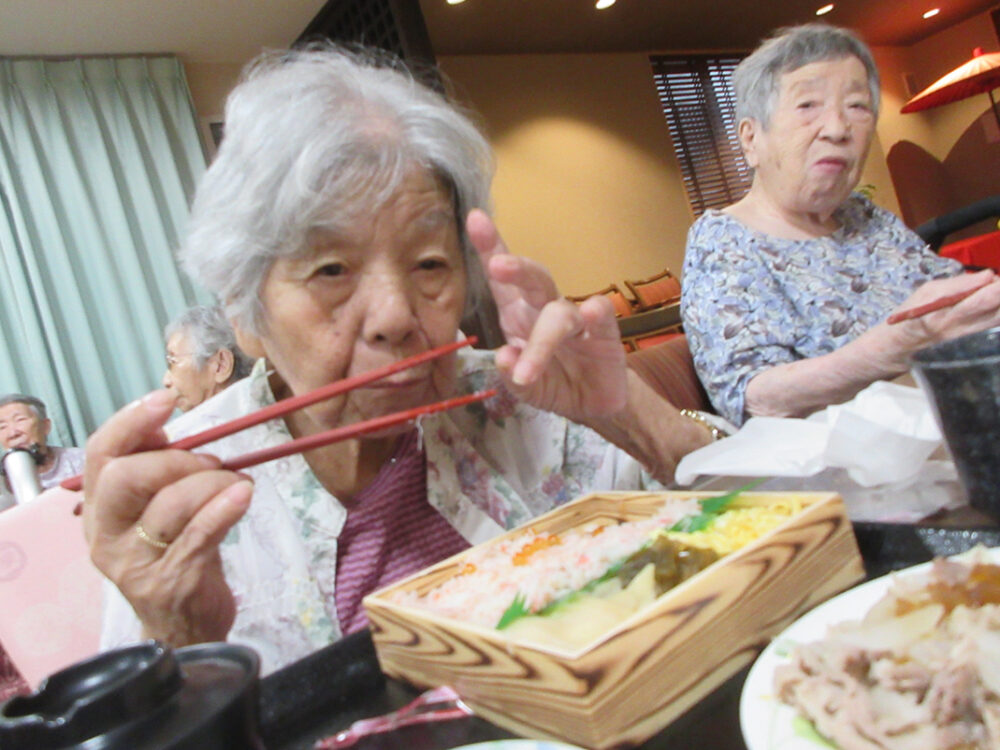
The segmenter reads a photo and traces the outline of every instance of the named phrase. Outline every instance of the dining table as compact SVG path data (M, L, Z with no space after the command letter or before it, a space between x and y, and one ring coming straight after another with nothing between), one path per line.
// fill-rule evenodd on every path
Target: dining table
M420 696L420 690L382 674L369 630L358 631L260 680L260 730L266 750L310 750L317 742L349 728L353 722L398 710ZM858 521L852 523L868 580L938 557L957 554L978 545L1000 546L1000 524L963 501L914 523ZM748 664L657 734L637 746L646 750L689 750L694 747L715 750L747 750L740 727L739 707L742 687L750 668ZM493 740L517 737L510 732L474 715L398 728L386 733L364 735L352 746L360 750L443 750ZM702 477L696 489L727 490L744 486L746 477ZM952 491L962 499L962 486L955 480ZM766 481L756 489L768 489Z

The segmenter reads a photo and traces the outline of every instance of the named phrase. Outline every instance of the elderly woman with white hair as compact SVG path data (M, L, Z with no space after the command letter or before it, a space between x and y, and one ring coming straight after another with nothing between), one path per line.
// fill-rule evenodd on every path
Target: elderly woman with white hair
M957 262L937 256L895 217L855 190L874 134L879 104L879 75L870 51L852 32L823 24L811 24L778 31L740 64L733 76L739 137L746 160L755 173L748 195L723 210L708 210L689 231L683 275L682 316L697 371L718 413L738 425L751 415L802 416L833 403L845 401L876 380L893 378L908 371L911 353L934 342L1000 324L1000 286L992 271L965 275ZM975 293L950 308L891 326L886 321L891 312L979 288Z
M188 411L249 374L253 361L237 345L233 329L219 306L194 306L185 310L164 328L167 367L161 385L175 394L176 408L183 412Z
M487 212L492 159L488 145L471 121L447 100L393 65L324 47L266 56L251 67L227 102L225 139L197 191L182 262L193 277L223 300L243 350L260 359L249 377L169 424L170 437L180 437L272 403L455 341L462 325L492 293L507 343L495 351L464 350L213 443L212 455L165 449L164 425L175 403L168 391L155 392L111 417L88 441L84 514L93 560L120 591L105 608L105 646L147 636L175 645L230 638L259 650L266 670L275 669L365 625L362 595L588 491L653 487L671 478L678 459L712 439L704 425L679 413L627 369L612 308L602 297L577 306L561 297L548 273L536 263L509 254ZM501 395L482 404L425 417L420 424L384 430L234 473L220 469L219 459L485 387L499 386Z

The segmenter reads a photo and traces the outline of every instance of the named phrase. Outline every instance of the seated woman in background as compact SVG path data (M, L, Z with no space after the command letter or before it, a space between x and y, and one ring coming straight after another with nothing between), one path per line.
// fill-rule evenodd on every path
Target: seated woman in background
M739 136L746 160L755 173L746 197L720 211L711 209L698 219L689 231L683 278L682 316L697 370L718 413L739 425L750 415L803 416L828 405L848 400L870 383L907 372L911 353L931 343L1000 324L1000 285L991 270L966 276L957 262L937 256L897 218L851 190L856 187L874 133L879 101L879 76L869 49L851 32L819 23L781 30L742 62L733 75ZM979 287L983 287L951 308L891 326L885 322L890 312Z
M280 667L366 625L361 596L588 491L652 487L669 480L680 457L711 440L703 425L682 415L627 369L612 306L604 297L576 305L563 298L542 266L509 254L486 211L493 158L484 137L458 108L393 65L324 47L266 56L252 66L226 103L226 136L196 195L181 261L192 277L224 301L243 351L260 359L249 377L167 425L172 439L273 403L456 340L462 320L492 292L507 343L494 352L465 350L213 443L212 452L227 457L496 384L502 394L489 402L424 418L419 423L334 444L236 473L220 470L217 457L164 448L164 425L176 402L169 392L157 391L113 416L88 440L84 514L94 562L120 590L105 607L105 647L152 636L175 646L227 638L257 648L266 671Z
M196 306L188 309L164 328L167 367L161 384L175 395L177 409L183 412L188 411L235 382L247 376L254 362L237 345L234 333L220 306Z

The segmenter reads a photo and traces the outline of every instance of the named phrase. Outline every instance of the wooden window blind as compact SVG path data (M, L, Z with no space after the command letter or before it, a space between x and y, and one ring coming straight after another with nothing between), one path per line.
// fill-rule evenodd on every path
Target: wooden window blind
M656 87L681 170L690 205L696 218L709 208L721 208L742 198L750 187L752 174L742 155L737 134L734 110L735 100L731 83L732 72L742 59L740 55L688 55L684 56L654 56L650 58Z

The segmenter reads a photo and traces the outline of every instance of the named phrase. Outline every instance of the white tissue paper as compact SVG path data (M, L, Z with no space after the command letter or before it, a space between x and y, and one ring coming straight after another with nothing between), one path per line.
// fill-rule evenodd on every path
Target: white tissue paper
M840 491L854 520L916 520L942 508L961 505L964 501L951 460L928 460L943 444L931 406L923 392L917 388L879 381L865 389L850 401L818 412L805 419L752 417L735 434L689 454L678 465L675 477L677 484L688 485L700 476L801 478L793 482L773 480L757 489L806 489Z

